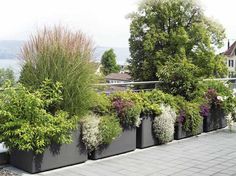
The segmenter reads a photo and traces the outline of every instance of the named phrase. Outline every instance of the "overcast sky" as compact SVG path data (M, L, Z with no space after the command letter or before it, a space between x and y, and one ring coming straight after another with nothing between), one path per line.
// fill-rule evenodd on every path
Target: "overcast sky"
M137 8L137 4L140 0L1 0L0 13L0 40L27 40L28 36L45 25L51 25L58 24L65 25L74 30L80 29L92 37L97 46L118 47L128 47L129 29L129 21L124 17L129 13L133 11ZM236 0L201 0L207 15L213 17L224 26L226 30L227 38L232 39L236 39L236 23L235 16Z

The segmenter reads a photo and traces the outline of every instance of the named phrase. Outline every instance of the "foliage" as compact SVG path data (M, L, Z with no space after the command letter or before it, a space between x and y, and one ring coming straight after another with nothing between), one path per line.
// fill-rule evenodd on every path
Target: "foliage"
M207 103L210 107L215 106L222 109L226 114L235 112L234 111L234 109L236 105L236 99L233 94L233 92L230 88L229 85L220 81L208 80L210 81L207 81L199 82L198 87L197 85L198 88L194 94L195 94L195 97L201 96L204 97Z
M120 126L119 121L113 116L102 116L100 117L94 114L90 114L81 120L82 126L82 139L86 146L88 150L92 151L99 147L101 145L107 144L111 143L114 139L118 137L122 130Z
M225 37L224 29L220 24L205 16L202 9L196 0L143 0L137 11L128 16L131 20L130 31L131 35L129 39L131 58L129 61L129 69L134 80L144 81L157 80L156 73L160 71L162 65L166 65L169 63L177 63L182 60L186 59L200 69L201 75L205 77L214 76L222 77L227 73L227 68L224 62L224 57L220 55L216 55L214 48L223 46L223 40Z
M141 93L141 94L143 105L143 110L142 110L144 114L151 114L155 116L160 115L161 113L160 103L161 104L167 104L174 108L176 108L175 99L172 95L168 94L166 94L160 90L154 89L155 90L144 92Z
M198 82L200 79L200 69L186 60L183 60L183 61L176 63L167 62L166 65L160 67L157 74L159 78L160 82L161 80L160 87L164 92L174 95L179 95L183 97L188 100L190 100L194 98L192 94L196 89L197 87Z
M186 132L190 132L194 135L198 133L199 132L199 128L202 124L203 119L201 115L200 114L200 109L199 104L190 102L185 102L183 107L182 105L180 112L179 113L179 114L177 122L178 122L183 124L183 128Z
M111 104L112 104L110 99L109 96L104 93L100 93L102 94L95 94L94 102L94 106L91 108L92 112L101 116L106 115L111 113Z
M93 150L97 148L102 142L102 138L99 131L99 124L100 120L99 117L93 114L89 114L81 120L82 126L82 140L85 145L86 146L88 150Z
M101 117L99 125L99 130L101 134L102 139L102 143L105 144L110 144L113 140L119 136L122 131L122 129L118 120L118 119L113 116L105 116Z
M172 110L170 106L162 105L161 104L162 114L158 116L155 117L153 123L153 130L154 134L160 143L163 144L171 141L172 139L173 141L174 131L174 124L176 120L176 115L175 111Z
M31 37L30 41L25 44L23 48L21 57L24 62L20 78L20 82L24 84L24 85L33 89L39 89L41 82L47 78L55 82L61 82L63 85L63 100L60 105L63 110L68 111L72 115L84 115L93 104L93 96L94 92L91 85L95 83L95 65L92 61L93 49L92 42L86 35L81 32L72 32L62 27L59 26L52 29L46 28L35 36Z
M114 96L112 100L112 105L116 113L116 114L120 121L121 125L126 126L136 126L138 127L140 123L140 118L141 108L132 101L131 100L123 99L123 98L118 96Z
M10 84L5 84L4 89L0 94L0 131L1 135L0 138L0 142L4 142L5 145L10 149L16 149L26 151L33 151L36 153L41 153L45 151L43 150L53 142L60 144L65 143L71 143L71 133L77 126L77 121L78 119L75 115L72 119L67 112L63 111L57 111L53 114L47 111L48 107L50 107L56 102L61 101L60 89L61 89L60 83L57 83L49 89L48 84L50 81L46 80L38 91L31 92L26 88L23 85L19 84L12 88ZM45 96L44 92L51 92L49 96Z
M10 80L13 84L15 83L15 79L13 70L9 69L10 68L4 69L5 68L0 68L0 87L3 86L6 80Z
M116 56L113 49L108 49L110 50L105 51L103 55L102 56L101 62L102 66L102 71L104 75L107 75L111 73L116 73L120 71L120 68L118 64L117 66L116 60Z

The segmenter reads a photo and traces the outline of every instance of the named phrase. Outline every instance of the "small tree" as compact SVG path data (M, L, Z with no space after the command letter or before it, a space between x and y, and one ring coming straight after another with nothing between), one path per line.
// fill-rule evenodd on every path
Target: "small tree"
M102 71L104 75L107 75L111 73L116 73L120 71L120 68L118 64L117 66L116 60L116 56L113 49L108 49L110 50L105 51L103 55L102 56L101 62L102 66Z

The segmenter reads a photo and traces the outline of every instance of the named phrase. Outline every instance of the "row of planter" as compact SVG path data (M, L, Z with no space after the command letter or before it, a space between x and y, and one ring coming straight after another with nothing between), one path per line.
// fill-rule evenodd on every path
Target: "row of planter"
M54 144L47 148L43 154L39 154L37 155L32 152L26 152L15 150L11 151L10 163L14 166L18 168L26 171L31 173L35 173L53 169L85 162L88 158L94 160L111 156L135 150L137 148L144 148L156 145L160 142L154 137L152 128L153 118L148 116L142 118L142 122L139 128L125 128L119 137L110 144L101 146L94 151L88 155L88 153L83 143L82 143L80 130L79 130L73 134L73 143L69 144L60 145ZM222 111L216 110L212 110L207 118L204 118L203 125L199 126L199 134L203 132L207 132L218 129L226 127L226 120ZM184 138L189 137L194 135L190 133L186 133L183 129L181 124L177 124L175 127L174 139L178 140Z

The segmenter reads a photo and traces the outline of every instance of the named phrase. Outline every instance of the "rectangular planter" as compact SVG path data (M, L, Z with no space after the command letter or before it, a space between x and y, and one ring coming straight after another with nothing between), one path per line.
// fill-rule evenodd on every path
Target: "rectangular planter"
M84 145L82 144L81 139L81 135L80 130L77 130L77 131L73 133L73 142L70 144L61 144L63 145L54 144L47 148L43 154L34 154L34 152L30 151L23 151L15 150L11 151L10 156L10 164L18 168L28 172L31 173L36 173L53 169L85 162L87 159L87 152Z
M123 131L120 136L110 143L111 144L99 146L98 148L89 155L89 159L96 160L98 159L107 157L123 153L135 150L136 148L136 128L124 128Z
M203 123L203 131L206 132L207 132L219 129L224 128L227 126L226 118L224 113L223 110L220 109L215 107L212 107L210 110L210 112L208 116L209 117L205 117Z
M175 125L174 139L177 140L178 140L189 137L194 136L194 134L192 134L192 132L186 132L183 127L182 123L179 123ZM195 134L196 135L201 134L203 131L203 121L199 127L197 134Z
M149 116L142 116L142 120L140 125L137 129L137 143L136 147L139 148L144 148L156 145L158 144L158 140L155 137L153 133L153 118L155 117Z

